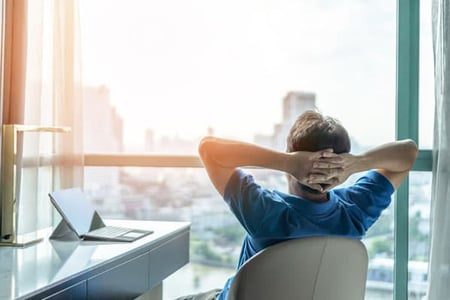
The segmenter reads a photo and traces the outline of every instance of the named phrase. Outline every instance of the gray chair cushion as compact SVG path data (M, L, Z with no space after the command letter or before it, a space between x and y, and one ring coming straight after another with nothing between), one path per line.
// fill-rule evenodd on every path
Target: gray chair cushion
M322 300L364 300L368 263L367 251L361 240L339 237L309 237L286 241L266 248L247 261L238 271L232 283L228 296L228 300L265 300L301 299Z

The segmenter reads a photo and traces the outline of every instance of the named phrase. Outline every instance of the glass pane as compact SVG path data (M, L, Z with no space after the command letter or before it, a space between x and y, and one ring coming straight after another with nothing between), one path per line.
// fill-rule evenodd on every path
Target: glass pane
M419 147L423 149L431 149L433 141L434 111L435 104L434 93L434 73L433 50L432 38L431 15L431 0L421 0L420 3L420 55L419 91Z
M103 218L140 219L146 220L187 221L191 222L190 250L190 263L164 281L164 299L173 299L179 296L223 287L227 278L234 273L244 233L242 228L212 185L209 180L204 169L183 168L111 168L90 167L85 169L85 191Z
M432 180L432 172L411 172L410 176L409 203L409 272L408 285L409 295L409 299L423 299L427 290L428 265L429 257L430 233L431 188Z
M315 106L324 113L338 118L347 128L354 141L354 149L394 139L395 132L395 1L359 1L355 0L335 1L253 1L231 1L183 0L161 1L135 0L126 2L115 0L81 0L81 13L85 91L85 123L93 126L85 140L86 152L140 152L196 154L196 145L199 138L207 134L264 142L270 146L284 149L284 135L295 117L306 109Z
M127 152L169 153L187 155L196 154L199 139L207 134L253 141L266 146L283 149L286 132L296 116L306 109L316 107L325 114L339 118L352 137L352 152L357 153L380 142L393 141L395 134L395 109L396 1L327 1L252 0L242 1L173 0L169 1L134 0L126 2L115 0L81 0L81 12L85 90L84 137L85 152ZM104 217L169 220L188 220L192 222L191 263L165 281L164 299L224 286L225 279L234 272L243 232L213 187L202 169L156 168L86 168L85 187ZM392 213L389 209L364 240L372 258L389 258L392 253ZM266 186L285 190L284 174L256 170L256 176ZM368 290L368 299L392 298L392 280L387 282L388 291ZM393 278L391 266L383 278Z
M369 259L365 300L385 299L393 299L394 261L394 236L393 232L394 224L394 206L392 203L389 208L384 211L378 220L369 230L363 240L368 251Z
M174 299L175 297L222 287L228 277L234 274L244 232L242 228L211 184L204 169L198 168L137 168L85 167L85 191L103 218L113 218L153 220L191 221L190 263L164 281L164 299ZM391 205L369 231L363 241L369 253L369 268L366 295L366 299L393 299L393 226L394 222L393 205ZM287 189L286 178L283 173L252 168L251 172L259 183L269 188ZM353 176L346 184L353 183L358 176Z

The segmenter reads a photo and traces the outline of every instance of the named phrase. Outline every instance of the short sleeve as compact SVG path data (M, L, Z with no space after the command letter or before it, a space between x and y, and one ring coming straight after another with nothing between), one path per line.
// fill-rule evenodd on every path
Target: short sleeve
M385 209L390 205L392 196L395 190L389 180L381 174L373 170L368 172L363 176L357 180L355 184L349 187L335 190L334 192L340 195L343 202L349 204L348 211L363 225L366 230L378 219L384 209Z
M256 237L261 233L273 235L279 234L271 231L282 231L283 228L272 226L274 218L276 218L286 210L286 205L280 197L275 193L258 185L254 180L253 176L238 168L232 175L225 189L224 195L224 199L235 216L245 229L250 236Z

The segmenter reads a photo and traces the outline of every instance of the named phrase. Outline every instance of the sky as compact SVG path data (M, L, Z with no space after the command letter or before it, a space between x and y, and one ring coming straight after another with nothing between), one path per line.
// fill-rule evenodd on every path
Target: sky
M83 57L83 79L86 85L107 85L111 91L111 101L125 120L125 143L138 143L144 138L144 129L151 128L156 134L192 138L205 135L209 126L220 136L249 139L256 134L272 134L274 125L282 120L282 100L288 91L303 91L316 93L316 105L322 113L338 118L359 143L369 145L393 140L395 136L395 110L396 0L341 0L233 0L223 1L201 0L169 0L165 1L143 0L80 0L80 11ZM423 129L420 137L424 144L431 144L432 99L421 105ZM423 36L420 54L427 57L420 69L428 75L432 74L431 53L431 41ZM421 78L421 98L426 99L432 98L432 83L431 76ZM422 9L424 31L429 35L429 5Z

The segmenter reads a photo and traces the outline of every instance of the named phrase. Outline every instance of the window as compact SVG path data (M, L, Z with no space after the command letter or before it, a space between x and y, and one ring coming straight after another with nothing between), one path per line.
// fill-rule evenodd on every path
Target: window
M188 162L196 152L197 143L203 135L210 134L241 139L280 149L284 148L284 135L289 125L302 110L314 107L341 120L352 136L353 152L358 153L375 144L394 140L396 125L405 121L395 116L396 82L396 1L353 1L229 1L218 3L204 0L156 2L143 0L124 1L110 0L81 0L81 12L85 90L85 153L144 153L158 155L183 155ZM180 295L222 286L226 278L233 273L242 232L202 170L194 162L186 168L149 168L127 167L85 167L85 187L105 217L187 220L193 221L191 251L192 263L175 274L165 284L164 297L170 299ZM404 287L395 281L395 265L394 225L399 217L392 204L364 239L370 255L368 298L394 298L394 288L400 290ZM420 147L431 148L431 132L432 108L421 100L420 113ZM430 176L420 172L411 177L409 191L410 203L429 182ZM285 183L283 174L253 170L259 180L273 187L282 188ZM423 75L420 84L420 99L432 99L432 83ZM410 215L410 248L416 239L412 229L424 216ZM421 71L430 72L429 49L421 51L427 58L421 58ZM401 275L406 283L415 278L411 264L407 275ZM425 37L420 46L430 47ZM428 156L425 160L426 169L431 165ZM206 226L212 223L210 217L219 227ZM211 215L198 217L206 210ZM426 22L421 28L429 33ZM398 99L403 103L409 99Z
M84 70L83 76L86 86L94 86L86 100L86 109L90 111L102 101L108 101L122 121L123 150L102 142L103 149L93 148L93 144L85 142L86 152L111 151L195 154L198 138L209 133L248 140L267 141L275 136L280 129L283 133L300 111L316 106L323 112L339 118L352 135L355 148L365 147L374 143L393 140L395 133L395 3L391 1L364 3L352 0L335 2L325 1L269 1L263 4L258 1L228 1L219 3L207 1L167 1L163 3L141 0L134 0L124 5L123 1L81 0L81 6ZM93 113L98 136L102 136L100 126L108 114ZM320 21L325 18L333 22L333 26ZM283 148L283 141L271 141ZM377 130L371 130L376 123Z

